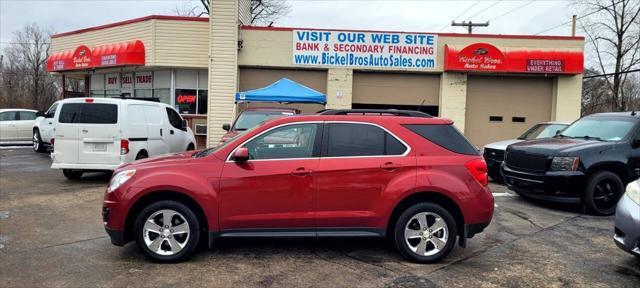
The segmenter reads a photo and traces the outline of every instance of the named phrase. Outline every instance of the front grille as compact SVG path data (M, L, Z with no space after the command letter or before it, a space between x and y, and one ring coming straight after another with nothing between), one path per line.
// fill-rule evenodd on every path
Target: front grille
M484 153L484 155L483 155L485 159L492 159L496 161L503 161L504 159L504 153L506 153L502 150L493 149L485 148Z
M537 172L545 172L547 168L548 161L548 157L543 155L527 154L520 152L509 152L506 156L506 165L511 168L518 170L523 170Z

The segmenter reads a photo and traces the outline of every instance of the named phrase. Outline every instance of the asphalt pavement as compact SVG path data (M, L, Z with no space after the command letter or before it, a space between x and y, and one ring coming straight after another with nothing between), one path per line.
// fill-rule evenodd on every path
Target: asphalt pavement
M619 250L612 240L613 218L582 215L580 207L556 205L526 201L499 185L491 184L497 204L493 222L485 231L470 240L466 249L457 247L442 263L425 265L406 262L385 239L242 239L217 241L215 249L200 251L188 262L176 264L157 264L147 261L133 242L122 248L111 245L102 225L101 214L102 197L110 175L94 173L80 181L69 181L58 171L49 169L50 160L47 154L35 153L28 148L0 147L0 287L120 287L124 286L187 287L640 287L640 259Z

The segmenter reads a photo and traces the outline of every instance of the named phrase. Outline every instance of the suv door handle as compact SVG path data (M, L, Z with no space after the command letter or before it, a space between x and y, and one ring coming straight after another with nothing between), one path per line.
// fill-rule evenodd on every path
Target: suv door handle
M299 167L291 172L292 175L296 176L300 176L302 177L310 175L312 172L312 170L308 170L303 167Z
M380 166L383 170L390 171L394 171L402 167L402 165L397 163L390 162L386 162Z
M163 136L163 131L161 127L160 132L160 136Z

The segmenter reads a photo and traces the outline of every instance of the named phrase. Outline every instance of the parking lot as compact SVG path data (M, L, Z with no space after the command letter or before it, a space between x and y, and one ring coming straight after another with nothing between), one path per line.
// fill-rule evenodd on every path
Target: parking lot
M618 249L611 238L613 231L613 218L582 215L580 207L568 207L526 201L508 191L504 186L491 184L497 204L493 221L484 232L471 239L466 250L457 248L440 264L422 265L407 262L383 239L251 239L218 241L214 250L198 252L189 262L166 265L148 262L132 242L124 248L111 245L103 228L100 214L103 194L109 175L96 173L76 182L67 180L59 171L51 170L48 154L34 154L31 149L1 147L0 152L0 287L162 286L271 287L436 287L531 287L535 286L602 287L636 287L640 281L640 260Z

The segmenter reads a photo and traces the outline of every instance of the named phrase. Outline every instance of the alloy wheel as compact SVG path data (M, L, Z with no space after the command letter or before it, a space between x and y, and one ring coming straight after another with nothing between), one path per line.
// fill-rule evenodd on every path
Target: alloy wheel
M593 194L593 199L594 203L599 209L606 210L610 209L616 205L621 193L620 187L611 179L605 179L597 183Z
M434 255L445 249L449 236L449 229L444 219L438 214L431 212L422 212L414 215L407 223L404 231L405 241L411 251L421 256L429 256Z
M163 209L151 214L144 223L142 231L145 244L149 250L159 255L168 256L178 253L186 246L191 233L189 225L184 216L180 213L174 210L168 209Z
M33 145L33 149L36 151L40 150L39 149L40 142L39 140L38 133L33 133L33 139L32 137Z

